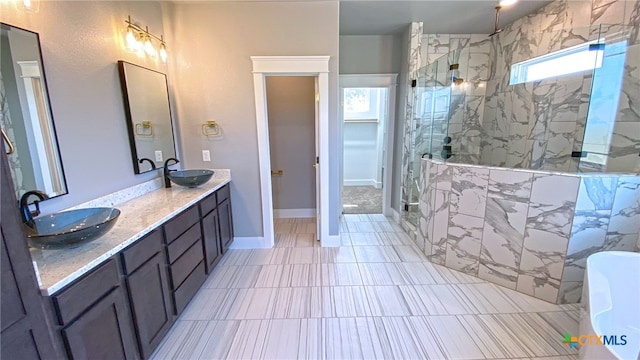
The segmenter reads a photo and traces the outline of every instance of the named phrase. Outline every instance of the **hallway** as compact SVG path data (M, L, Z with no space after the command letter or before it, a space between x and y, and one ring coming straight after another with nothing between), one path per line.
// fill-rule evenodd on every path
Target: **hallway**
M358 359L383 358L406 359L485 359L530 358L577 359L577 351L561 343L564 333L578 333L578 305L554 305L428 262L400 227L381 215L345 215L341 224L342 248L321 248L314 235L315 219L278 219L276 225L276 247L271 249L229 251L201 289L154 354L153 359L195 359L242 358L286 359L305 358Z

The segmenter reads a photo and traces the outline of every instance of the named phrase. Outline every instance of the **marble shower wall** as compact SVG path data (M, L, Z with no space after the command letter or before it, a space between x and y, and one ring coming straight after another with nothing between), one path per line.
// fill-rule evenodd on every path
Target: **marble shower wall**
M638 251L638 241L640 230L640 176L624 176L616 177L603 176L582 178L578 195L575 214L571 230L571 237L567 253L558 302L563 303L575 303L580 301L587 257L595 252L604 251Z
M487 80L489 75L489 58L491 39L487 34L424 34L422 41L421 58L423 62L419 75L418 85L421 96L418 100L418 109L427 109L421 114L416 114L417 140L427 145L423 150L433 154L434 158L440 159L444 136L450 136L453 140L451 144L453 155L450 161L475 164L479 163L485 105L485 96ZM456 86L451 86L451 76L463 79L464 84ZM449 71L449 65L458 64L458 70ZM436 106L419 106L424 104Z
M573 303L579 300L586 257L595 252L609 250L635 251L640 231L640 176L603 176L595 174L572 175L528 170L517 170L444 163L425 159L422 163L419 224L417 242L431 261L553 303Z
M593 76L591 71L525 84L509 86L510 66L515 63L618 32L622 29L621 25L637 26L631 33L618 109L606 168L598 168L597 171L640 172L640 161L637 155L640 149L640 93L636 90L640 84L640 48L637 27L640 23L640 1L609 0L577 1L558 0L504 28L503 32L493 37L491 44L489 76L486 93L481 159L477 164L515 168L524 168L571 172L578 171L578 160L570 157L571 151L580 151L587 121ZM593 171L588 166L580 170Z

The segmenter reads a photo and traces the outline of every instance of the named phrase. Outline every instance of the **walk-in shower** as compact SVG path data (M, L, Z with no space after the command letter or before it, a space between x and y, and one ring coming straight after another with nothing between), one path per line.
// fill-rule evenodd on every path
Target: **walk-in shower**
M638 26L601 25L589 27L529 32L512 27L482 42L458 38L453 49L419 70L413 97L408 154L409 169L405 174L405 225L416 233L416 242L431 261L555 303L576 302L580 298L584 265L587 255L604 250L636 251L640 241L640 43Z

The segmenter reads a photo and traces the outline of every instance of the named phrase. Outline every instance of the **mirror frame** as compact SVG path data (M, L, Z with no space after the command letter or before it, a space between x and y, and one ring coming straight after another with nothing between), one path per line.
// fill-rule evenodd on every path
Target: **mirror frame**
M8 27L23 31L35 35L35 40L36 40L39 52L40 69L42 74L41 78L47 104L51 126L53 140L55 140L56 154L59 160L60 165L61 181L64 186L64 191L54 196L49 196L48 200L69 194L69 190L66 173L65 173L62 154L61 152L59 139L55 123L53 109L51 102L50 92L47 77L39 33L20 27L16 26L0 21L0 27ZM4 144L3 146L3 152L4 150ZM15 183L14 188L15 190Z
M169 115L174 154L177 154L176 143L171 104L169 94L167 75L164 73L122 60L118 60L117 62L125 113L128 134L133 165L135 174L142 174L157 170L160 168L146 170L141 172L135 138L135 124L132 115L129 93L127 86L127 81L124 64L133 66L159 74L163 76L167 92L167 100Z

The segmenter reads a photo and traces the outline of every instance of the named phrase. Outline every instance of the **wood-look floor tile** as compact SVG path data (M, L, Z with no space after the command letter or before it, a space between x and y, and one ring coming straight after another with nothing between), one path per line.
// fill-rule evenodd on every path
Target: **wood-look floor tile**
M210 320L223 318L228 311L228 307L235 302L239 292L237 289L212 289L202 288L194 297L190 303L185 309L180 319L185 320Z
M358 262L400 262L400 259L395 250L392 246L354 246L354 251Z
M360 269L364 285L402 285L409 284L409 281L398 268L397 263L359 263L358 266Z
M384 317L380 319L383 324L386 336L388 340L391 353L389 358L398 359L422 359L426 358L426 354L422 352L421 348L418 344L418 338L423 334L416 334L413 329L408 320L408 317Z
M433 267L429 267L430 264L415 262L407 262L405 263L395 263L395 264L402 275L408 282L410 284L418 285L433 284L446 283L439 272L436 271Z
M428 259L422 254L418 248L414 246L400 245L394 245L393 248L402 262L424 262Z
M370 307L374 316L408 316L412 315L410 310L399 287L395 286L367 286L365 289Z
M363 285L362 279L358 268L358 264L354 263L339 263L335 264L320 264L322 286L354 286Z
M191 359L304 358L312 359L327 358L399 359L430 358L517 358L574 359L577 355L558 342L564 332L578 332L578 308L574 305L554 305L429 262L397 224L381 215L353 215L342 218L340 223L343 248L321 248L315 238L315 219L275 219L276 244L274 249L229 250L153 355L154 359L177 358Z
M353 263L357 262L353 248L350 246L340 246L342 247L320 248L319 250L321 263Z
M455 359L482 359L484 356L481 350L473 340L461 322L454 316L426 316L425 320L434 333L440 348L444 351L448 358Z
M497 285L490 283L483 283L479 284L457 284L453 286L454 291L457 293L459 297L467 297L476 309L477 307L479 313L487 314L488 313L514 313L523 311L520 307L501 291Z
M295 359L298 354L298 349L300 338L300 334L301 324L300 319L277 319L269 321L269 329L265 341L264 351L263 352L261 358L266 359Z
M234 337L232 335L232 342L227 355L227 359L257 359L261 357L262 351L265 343L270 321L268 320L243 320L239 322L239 325Z
M365 287L347 286L338 286L334 287L322 287L322 317L361 317L372 316L372 314L364 288Z
M419 345L422 351L428 359L445 359L446 357L436 338L436 335L425 320L425 317L419 316L408 317L409 323L414 333L418 335L416 343Z
M349 234L350 242L352 246L360 246L373 245L371 246L383 245L380 234L374 233L366 233L354 232Z

